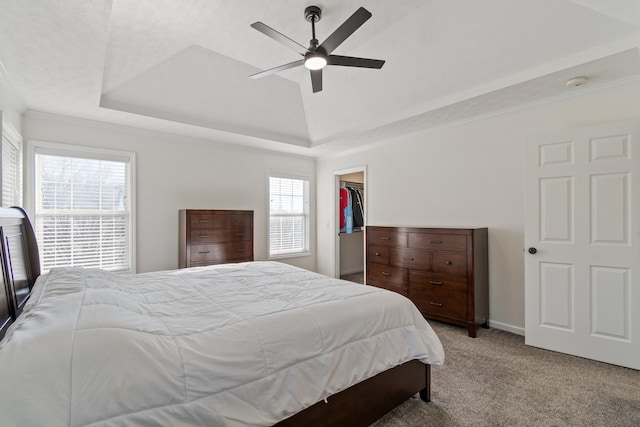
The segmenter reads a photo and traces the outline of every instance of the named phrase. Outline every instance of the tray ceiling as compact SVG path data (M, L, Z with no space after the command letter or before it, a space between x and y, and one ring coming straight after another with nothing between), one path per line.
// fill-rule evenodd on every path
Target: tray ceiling
M155 0L67 1L5 1L0 19L0 60L6 71L6 79L17 90L29 110L72 116L201 138L308 155L324 155L358 147L384 139L467 120L548 99L575 94L580 88L564 86L567 79L583 75L589 78L586 87L593 88L640 76L640 3L634 0L407 0L392 2L382 0L301 2L293 0L265 1ZM316 28L320 43L361 5L374 15L336 50L335 54L385 59L382 70L330 66L324 69L324 91L312 94L308 70L301 66L256 81L248 78L250 74L298 59L298 55L249 26L259 20L306 46L311 38L310 25L303 17L304 6L317 3L324 13Z

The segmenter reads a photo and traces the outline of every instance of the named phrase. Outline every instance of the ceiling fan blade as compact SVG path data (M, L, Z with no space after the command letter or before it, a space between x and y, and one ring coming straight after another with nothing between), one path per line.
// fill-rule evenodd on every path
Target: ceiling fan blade
M288 69L304 64L304 60L302 59L293 62L276 67L266 70L259 72L249 76L250 78L255 79L267 76Z
M334 55L330 55L327 59L327 65L334 65L354 67L372 68L379 69L384 65L385 61L383 60L372 59L344 56Z
M312 88L313 92L314 93L318 92L322 90L322 69L318 69L320 70L310 70L312 84Z
M261 22L255 22L250 26L261 32L269 37L290 48L301 55L305 55L308 51L308 49L263 23Z
M370 18L372 14L364 8L361 7L328 37L322 43L319 48L323 48L327 55L329 54L349 37L354 32Z

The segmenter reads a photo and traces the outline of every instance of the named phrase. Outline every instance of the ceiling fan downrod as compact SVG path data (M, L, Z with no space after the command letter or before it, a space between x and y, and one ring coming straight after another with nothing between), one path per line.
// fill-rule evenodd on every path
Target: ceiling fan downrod
M316 6L309 6L305 8L305 19L311 23L312 27L312 38L310 42L309 50L314 51L318 48L319 43L316 37L315 28L315 23L320 21L322 14L321 9Z

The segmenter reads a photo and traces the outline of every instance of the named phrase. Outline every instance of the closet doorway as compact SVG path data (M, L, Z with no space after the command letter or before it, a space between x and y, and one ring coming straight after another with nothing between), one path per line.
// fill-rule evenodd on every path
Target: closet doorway
M336 277L359 283L364 283L365 263L365 252L364 229L366 222L366 167L358 167L352 169L335 172L335 202L337 206L335 225L337 238L335 242L336 266Z

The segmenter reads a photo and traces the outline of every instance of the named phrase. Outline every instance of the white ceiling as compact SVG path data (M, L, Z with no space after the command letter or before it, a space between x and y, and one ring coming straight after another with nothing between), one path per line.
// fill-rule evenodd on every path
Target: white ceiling
M640 0L359 0L279 1L147 0L0 0L0 60L8 77L29 110L79 117L195 137L308 155L320 155L359 147L384 139L450 124L548 99L574 95L578 91L640 76ZM320 43L361 5L374 15L333 53L387 60L382 70L330 66L324 69L324 91L312 94L308 71L302 66L260 79L248 79L250 74L299 59L297 54L249 26L258 20L306 46L310 38L310 25L303 17L304 7L315 3L324 13L316 28ZM565 87L566 79L584 75L590 79L582 88Z

